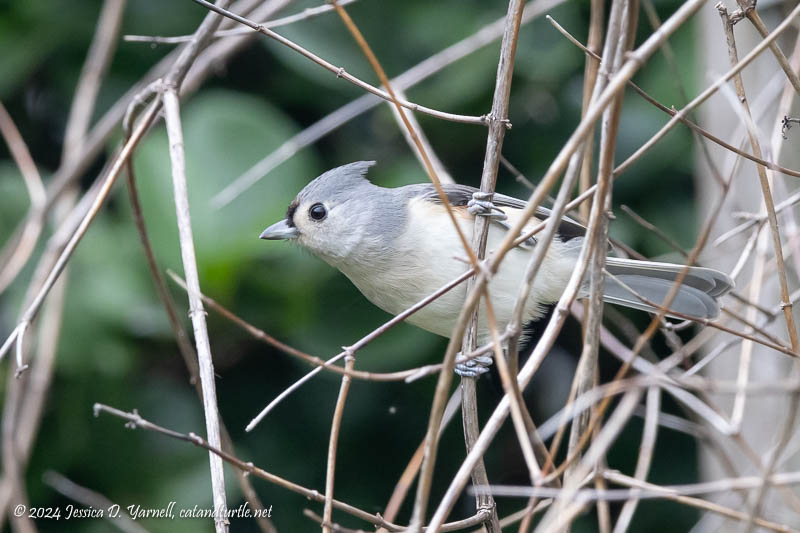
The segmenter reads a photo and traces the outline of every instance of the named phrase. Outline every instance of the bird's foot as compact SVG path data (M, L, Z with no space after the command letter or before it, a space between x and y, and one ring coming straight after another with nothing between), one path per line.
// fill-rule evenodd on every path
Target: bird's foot
M492 357L488 355L475 357L462 363L457 363L454 370L459 376L464 377L476 378L487 372L492 363Z
M479 191L475 191L472 198L467 204L468 212L475 216L482 216L491 218L497 220L506 220L507 216L502 210L494 205L491 200L493 193Z
M506 221L508 217L504 211L494 205L490 199L492 197L492 193L477 191L472 194L473 198L467 203L468 212L475 216L481 216L486 217L492 222L508 231L512 228ZM536 245L536 238L532 236L519 245L523 247L532 247Z

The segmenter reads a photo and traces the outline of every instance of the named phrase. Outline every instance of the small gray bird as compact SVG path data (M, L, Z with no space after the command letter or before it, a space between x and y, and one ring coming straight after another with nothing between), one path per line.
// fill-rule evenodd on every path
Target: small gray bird
M398 314L461 275L467 267L459 258L466 254L433 184L417 184L394 188L377 187L364 177L374 162L361 161L329 170L308 184L290 205L285 218L265 229L259 238L271 240L293 240L346 275L368 300L390 314ZM637 294L654 303L662 303L683 265L607 257L606 270L615 277L607 277L603 297L607 302L653 312L657 309L645 303ZM558 301L575 266L582 244L585 228L573 220L564 217L535 279L523 316L525 324L544 315L546 305ZM490 216L487 255L499 244L510 227L517 222L526 202L496 193L490 203L477 189L462 185L442 184L463 232L471 243L475 215ZM716 300L734 286L727 274L707 268L691 267L670 307L680 313L701 318L715 318L720 311ZM510 251L488 286L498 326L502 332L511 319L515 299L535 242L534 237ZM449 338L466 296L466 289L463 283L408 318L408 322L441 336ZM492 340L482 308L479 312L478 341L482 344ZM531 228L550 215L550 211L540 207L525 229ZM587 282L580 297L589 295ZM459 368L472 376L468 366Z

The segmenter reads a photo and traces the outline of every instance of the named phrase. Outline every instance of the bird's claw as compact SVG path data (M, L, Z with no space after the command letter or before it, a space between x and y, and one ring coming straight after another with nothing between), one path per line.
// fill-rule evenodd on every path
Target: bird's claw
M482 216L498 220L506 220L507 216L502 210L494 205L491 200L493 193L479 191L473 192L473 197L467 204L468 212L475 216Z
M461 363L456 364L454 369L455 373L462 377L476 378L487 372L492 363L492 357L487 355L482 356L478 356Z
M472 198L467 204L468 212L475 216L481 216L486 217L494 223L508 231L512 228L506 221L508 217L504 211L494 205L490 199L494 193L479 191L474 191ZM536 241L535 237L531 237L519 245L525 247L532 247L536 245Z

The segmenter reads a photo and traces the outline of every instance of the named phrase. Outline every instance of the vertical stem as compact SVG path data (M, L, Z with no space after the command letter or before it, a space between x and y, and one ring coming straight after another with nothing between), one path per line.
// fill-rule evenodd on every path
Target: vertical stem
M487 143L481 181L481 191L493 193L495 189L502 147L508 116L509 99L514 61L523 7L522 0L511 0L509 3L497 72L496 83L489 123ZM462 393L462 413L466 450L470 452L480 432L477 414L476 378L462 377L461 381ZM500 527L493 499L488 488L489 483L484 464L482 459L476 463L472 473L473 484L476 488L476 504L478 508L487 508L492 510L491 519L485 524L489 533L500 532ZM479 259L484 259L489 223L488 218L479 216L475 218L472 242L472 247ZM462 341L462 352L467 353L474 350L477 345L478 308L472 314L469 325ZM472 277L467 283L467 292L471 291L476 281ZM486 291L486 298L490 299L490 294Z
M792 306L788 286L780 236L771 189L770 181L764 167L760 165L756 165L763 196L776 259L781 297L781 304L793 352L797 352L800 347L797 331L792 312ZM722 18L728 44L729 57L732 67L738 63L738 55L733 34L733 28L724 5L718 2L717 7ZM741 74L737 72L733 77L733 79L737 94L748 116L751 114L745 92ZM760 144L754 131L748 129L749 140L755 157L762 159L762 154Z
M218 411L214 379L214 371L198 275L191 225L185 167L185 158L177 88L168 86L163 95L163 99L169 143L173 185L182 259L188 292L190 315L193 326L199 366L208 441L215 448L221 448ZM209 456L215 516L215 526L217 533L224 533L228 531L228 521L224 513L226 509L226 500L222 459L216 454L209 452Z
M538 186L554 182L591 129L594 122L638 69L667 38L673 33L696 11L703 5L704 0L688 0L669 18L658 32L652 35L640 46L628 55L624 65L617 71L605 89L587 111L585 116L554 159ZM433 528L440 527L455 501L455 495L462 490L468 473L474 465L480 453L486 450L508 413L511 401L505 397L498 406L482 431L473 449L460 467L432 518L429 527ZM555 331L560 330L566 315L568 305L576 295L584 271L582 267L585 262L585 254L583 250L578 261L579 268L574 272L548 326L530 358L521 369L518 380L523 387L528 383L544 355L544 351L551 345ZM530 203L522 212L522 218L500 246L491 264L497 263L516 240L515 236L533 213L535 206ZM670 294L666 297L669 303L674 295ZM642 345L648 340L648 336L642 340ZM637 354L641 346L636 346Z
M603 114L601 134L600 158L598 172L598 190L592 207L593 215L599 221L594 237L593 255L590 270L590 295L582 349L573 385L574 397L579 397L594 386L597 367L600 328L602 323L605 260L607 252L608 230L608 218L615 147L623 93L620 92ZM604 88L613 72L620 67L631 32L635 31L630 3L626 0L619 0L612 4L603 56L603 62L594 91L596 96ZM589 426L591 411L587 409L573 420L568 445L568 458L576 452L580 439ZM564 483L565 487L582 482L578 479L572 479L576 464L566 470Z
M785 74L790 84L799 97L800 95L800 78L791 65L789 61L776 43L773 40L769 45L769 47ZM752 5L746 5L744 0L737 0L737 2L747 18L762 37L766 38L769 34L769 31L755 8L755 0Z
M336 458L338 444L338 440L346 399L349 392L351 380L346 373L342 378L339 394L335 407L332 421L327 460L326 484L325 493L325 501L323 515L323 533L331 533L332 514ZM354 366L355 360L353 356L348 354L345 358L345 369L351 372Z
M657 387L649 387L647 393L646 412L644 429L639 449L640 451L634 475L636 479L645 481L651 465L657 435L661 401L661 389ZM638 505L639 500L637 490L631 498L626 501L621 510L614 528L613 533L625 533Z
M150 242L142 212L137 188L133 162L129 160L126 166L126 176L128 188L128 194L135 225L144 251L146 262L155 286L157 294L163 305L180 353L183 359L189 375L189 382L201 400L203 395L202 386L198 379L199 371L196 353L187 333L179 318L175 303L166 285L164 278L159 269ZM256 518L256 522L263 533L276 533L275 527L267 516L264 506L254 489L246 472L236 469L235 473L241 490L244 496L260 514ZM220 418L220 432L224 451L234 453L234 448L232 440L223 420Z
M771 189L770 179L763 165L756 165L774 249L781 296L781 304L792 348L796 353L799 344L788 286L780 234ZM800 404L800 395L796 392L791 395L787 418L776 445L769 457L762 473L762 483L755 494L745 530L749 533L755 527L754 523L762 505L766 487L766 480L772 473L779 457L793 434L794 423ZM762 153L747 98L741 74L737 73L733 78L735 89L744 110L749 140L755 157L762 158ZM738 55L733 28L733 24L724 5L720 2L716 6L720 15L727 42L729 59L732 65L738 64ZM745 344L743 348L740 376L740 381L746 380L749 373L749 358L752 345ZM781 64L791 73L791 68L784 59ZM743 412L744 395L737 404ZM751 19L758 29L759 20ZM790 82L797 78L789 75ZM782 56L782 52L775 55Z
M603 0L591 0L590 25L586 45L588 49L597 54L601 54L601 49L603 34L603 27L605 8ZM582 108L583 114L588 109L593 95L601 60L587 54L584 72L584 88ZM584 146L584 157L580 175L579 191L583 194L591 185L591 171L593 156L593 135L589 135ZM584 220L589 220L590 203L583 203L580 207L580 213Z

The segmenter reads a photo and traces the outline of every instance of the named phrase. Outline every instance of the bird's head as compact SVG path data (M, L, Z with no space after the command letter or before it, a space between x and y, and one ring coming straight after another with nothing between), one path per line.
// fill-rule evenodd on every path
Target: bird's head
M385 245L385 240L395 233L391 227L397 223L397 206L393 206L389 190L372 185L364 176L374 161L361 161L334 168L319 176L302 189L289 207L284 219L270 226L260 234L260 238L270 240L292 240L336 267L352 258L355 254L361 256Z

